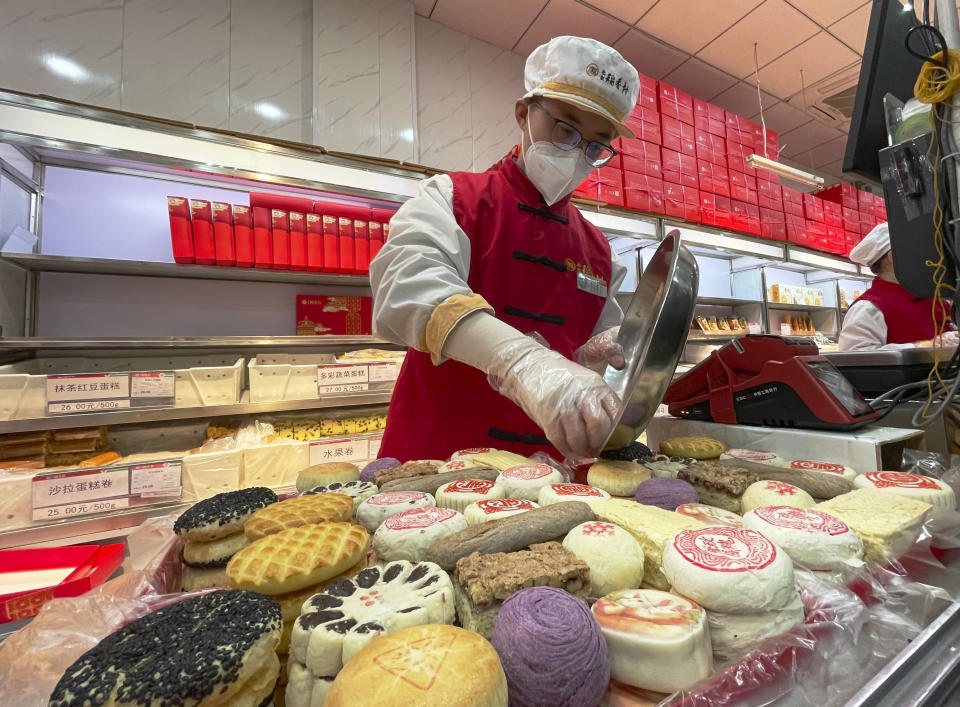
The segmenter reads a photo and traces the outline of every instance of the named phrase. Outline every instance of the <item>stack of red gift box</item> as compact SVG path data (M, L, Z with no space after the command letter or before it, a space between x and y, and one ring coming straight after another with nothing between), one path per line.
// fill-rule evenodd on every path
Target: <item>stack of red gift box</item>
M368 275L370 261L376 256L389 234L388 221L395 211L334 202L315 201L305 198L252 192L249 206L174 197L167 197L174 260L178 263L363 275Z
M748 166L747 157L754 153L777 161L779 152L779 135L749 120L694 97L667 84L641 75L638 104L626 122L637 137L633 139L620 138L613 144L618 154L608 165L594 172L573 194L589 199L641 212L664 215L778 241L787 241L828 253L846 255L872 227L886 218L882 198L841 184L812 196L781 185L777 174Z

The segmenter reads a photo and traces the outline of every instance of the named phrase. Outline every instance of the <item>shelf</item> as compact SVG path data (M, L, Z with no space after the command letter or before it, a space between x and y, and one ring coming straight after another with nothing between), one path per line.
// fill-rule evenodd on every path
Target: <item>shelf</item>
M44 351L141 350L204 350L223 349L230 350L253 349L257 351L277 349L281 350L331 348L345 350L349 348L388 348L398 350L403 349L375 336L351 336L333 335L329 336L235 336L213 337L159 337L137 338L56 338L20 337L0 338L0 352L19 351Z
M818 311L829 312L836 312L837 308L833 306L825 306L805 305L781 303L767 303L768 309L774 310L793 311L814 312Z
M689 343L723 343L731 341L736 338L743 336L748 335L748 332L741 332L736 334L714 335L696 335L688 336L686 340Z
M716 297L698 297L696 301L696 306L725 306L732 307L748 305L753 305L762 306L761 300L754 300L734 298Z
M192 265L126 260L2 252L0 258L29 271L142 276L150 277L248 281L255 282L290 283L354 287L368 289L370 285L368 277L298 271Z
M5 421L0 421L0 434L103 425L135 424L150 422L180 420L300 411L357 406L388 405L393 391L351 394L318 399L194 407L140 410L128 410Z

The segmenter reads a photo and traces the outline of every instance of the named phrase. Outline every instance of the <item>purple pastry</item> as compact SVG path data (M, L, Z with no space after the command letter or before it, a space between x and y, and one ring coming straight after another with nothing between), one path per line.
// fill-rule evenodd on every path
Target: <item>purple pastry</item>
M369 482L373 482L375 473L381 470L402 465L398 459L390 457L385 457L374 460L367 464L361 471L360 476L360 480Z
M510 707L579 707L598 705L606 692L610 676L610 666L606 641L586 604L564 590L548 587L532 587L515 592L503 602L492 634L491 643L498 652L507 680Z
M699 494L692 485L683 480L670 478L651 478L639 484L635 492L635 500L639 503L658 507L665 510L674 511L682 504L699 502Z

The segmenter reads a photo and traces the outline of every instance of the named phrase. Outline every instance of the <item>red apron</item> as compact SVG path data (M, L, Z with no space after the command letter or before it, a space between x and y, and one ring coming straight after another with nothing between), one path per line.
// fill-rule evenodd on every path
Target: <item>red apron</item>
M936 333L935 325L932 317L933 299L917 297L898 284L875 278L870 288L854 302L867 301L875 305L883 313L887 328L887 344L898 344L932 340ZM949 318L949 310L943 302L937 312L937 323Z
M512 153L484 173L452 173L454 217L471 241L471 264L467 284L493 307L498 318L525 333L537 332L548 341L552 349L569 358L591 336L605 303L605 298L578 288L578 269L610 283L612 254L606 238L569 203L569 196L549 207L517 166ZM489 446L526 455L542 450L560 458L537 425L514 403L491 388L482 372L452 359L434 367L428 354L409 349L394 391L380 454L405 461L415 459L445 459L458 449Z

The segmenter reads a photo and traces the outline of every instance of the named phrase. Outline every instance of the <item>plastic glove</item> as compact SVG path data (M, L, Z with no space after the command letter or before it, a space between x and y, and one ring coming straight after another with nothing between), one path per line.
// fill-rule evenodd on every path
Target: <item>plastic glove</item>
M934 340L934 345L938 347L947 348L952 348L957 347L960 342L960 334L954 330L948 330Z
M533 421L537 423L554 446L567 457L582 458L594 456L600 451L613 426L613 419L619 407L619 398L598 374L541 345L528 336L512 341L500 349L488 369L488 380L493 388L519 405Z
M611 366L620 371L625 365L625 360L622 348L617 342L620 326L615 326L592 337L575 352L578 363L602 375L607 365Z

